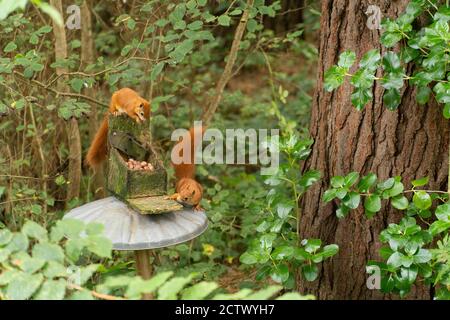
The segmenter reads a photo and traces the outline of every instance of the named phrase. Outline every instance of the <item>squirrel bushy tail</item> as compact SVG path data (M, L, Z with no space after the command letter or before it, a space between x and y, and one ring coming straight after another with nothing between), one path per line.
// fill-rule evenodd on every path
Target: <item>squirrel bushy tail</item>
M194 147L200 147L197 145L195 145L195 141L197 140L201 141L201 137L202 137L206 128L204 127L191 127L188 134L177 144L182 144L185 138L190 138L190 148L191 154L188 163L173 164L175 171L175 176L178 181L184 178L188 178L193 179L195 176L195 166L194 162L196 150ZM180 157L183 157L183 150L181 150L179 154Z
M88 151L86 158L86 163L93 168L97 167L104 161L107 156L107 144L108 124L108 120L107 116L105 116L100 127L95 136Z

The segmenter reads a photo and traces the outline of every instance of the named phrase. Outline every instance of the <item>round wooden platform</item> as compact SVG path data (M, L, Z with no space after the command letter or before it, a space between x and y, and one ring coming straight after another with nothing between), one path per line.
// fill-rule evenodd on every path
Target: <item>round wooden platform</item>
M105 236L109 238L113 244L113 249L118 250L141 250L159 248L170 246L185 242L197 237L207 229L208 224L208 220L205 213L191 210L183 210L157 215L143 215L131 209L124 203L114 197L110 197L100 200L94 201L71 210L63 217L82 220L87 223L92 222L99 222L105 225Z

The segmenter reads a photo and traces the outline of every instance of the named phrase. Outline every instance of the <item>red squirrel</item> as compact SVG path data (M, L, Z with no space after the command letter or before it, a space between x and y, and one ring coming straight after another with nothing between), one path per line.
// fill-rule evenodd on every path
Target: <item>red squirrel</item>
M86 163L93 168L97 167L106 159L107 153L108 118L109 113L116 116L125 113L138 123L149 118L150 114L150 105L148 101L139 96L139 94L130 88L123 88L113 93L108 111L102 123L91 144L86 157Z
M176 164L172 162L174 168L177 181L175 189L176 189L176 193L166 198L174 200L184 205L192 206L195 211L202 210L200 203L203 193L203 188L195 179L195 168L194 159L196 150L194 148L195 134L200 134L202 137L205 130L204 126L203 127L191 128L189 132L189 136L191 144L191 155L188 163L184 163ZM183 150L181 150L178 156L183 157ZM177 145L182 143L186 136L177 144Z

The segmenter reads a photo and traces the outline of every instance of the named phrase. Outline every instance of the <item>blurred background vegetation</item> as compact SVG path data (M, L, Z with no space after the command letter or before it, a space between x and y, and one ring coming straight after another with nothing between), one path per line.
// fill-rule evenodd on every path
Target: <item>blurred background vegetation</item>
M48 228L52 227L69 209L105 196L103 173L95 175L81 163L114 91L122 87L131 87L152 102L152 128L156 144L171 171L168 159L172 145L170 135L173 129L189 127L204 114L224 67L245 2L204 0L176 1L113 1L109 0L89 1L63 0L62 5L66 49L55 38L54 23L36 1L0 20L0 227L18 231L28 219ZM211 126L218 128L277 128L294 133L301 138L306 138L312 95L315 84L320 1L255 0L233 72ZM280 278L258 276L258 269L239 262L239 258L256 236L256 227L267 210L267 189L257 167L248 165L201 165L196 173L205 190L203 204L210 221L209 229L201 236L191 242L156 251L152 261L157 271L173 271L180 276L198 272L204 280L215 279L228 293L243 288L258 288ZM112 258L99 260L102 266L93 283L113 275L134 274L133 256L115 252ZM77 5L81 13L80 28L71 28L78 23L70 5ZM294 280L283 281L288 288L294 288Z

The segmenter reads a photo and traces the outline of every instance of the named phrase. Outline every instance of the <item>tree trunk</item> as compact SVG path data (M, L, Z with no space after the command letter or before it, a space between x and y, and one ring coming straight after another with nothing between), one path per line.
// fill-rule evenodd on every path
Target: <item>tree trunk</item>
M363 175L373 171L382 180L399 174L407 184L416 177L430 177L429 188L446 190L448 154L448 121L443 118L441 108L433 101L424 106L418 105L415 100L416 89L408 86L402 93L402 103L397 111L391 112L384 107L382 97L384 89L378 84L373 88L374 100L360 113L350 104L352 89L348 82L336 91L329 93L323 90L324 72L337 61L338 55L345 50L354 50L359 58L367 51L374 48L382 49L380 43L380 30L370 30L366 25L366 10L369 5L380 6L382 17L396 18L406 7L408 0L389 1L381 0L323 0L322 5L319 66L316 92L314 96L310 130L315 142L312 153L304 167L318 169L323 173L322 181L307 192L302 202L303 214L300 233L302 238L319 238L327 244L336 243L340 248L338 255L324 263L319 278L310 284L299 278L299 287L302 292L316 295L318 299L355 299L396 298L396 296L384 296L380 291L367 289L365 267L368 260L380 260L378 253L380 247L379 234L392 221L398 222L402 213L385 205L383 210L371 219L365 217L362 210L353 210L345 219L339 220L335 216L336 203L326 204L321 200L332 176L346 174L355 170ZM429 288L418 285L408 297L414 299L429 299ZM412 73L412 66L407 66L407 72Z
M72 118L68 121L67 130L69 153L69 167L68 180L70 183L68 184L67 199L69 201L75 198L78 198L80 193L81 171L81 142L77 118ZM60 26L53 21L53 30L55 38L55 60L67 58L67 44L64 26ZM67 86L64 81L66 77L62 76L58 81L57 87L60 92L67 92L68 90ZM50 0L50 4L56 8L63 17L62 0ZM58 76L67 72L66 68L59 67L55 69Z
M93 28L91 11L92 9L92 0L84 0L81 6L81 19L82 23L81 26L81 68L82 70L96 61L94 41L92 33ZM100 165L92 176L92 182L89 187L94 194L95 199L99 199L105 197L106 193L105 190L104 165ZM89 135L91 142L94 137L99 126L97 119L97 106L93 102L91 105L91 110L89 120ZM86 88L84 91L86 95L94 98L95 92L94 88Z

